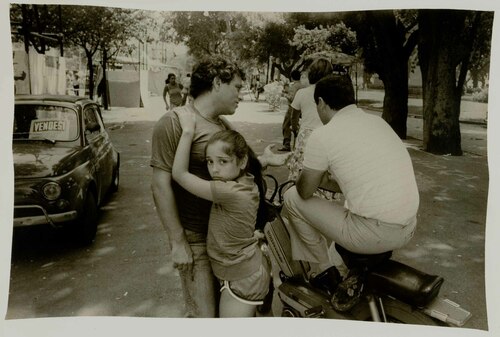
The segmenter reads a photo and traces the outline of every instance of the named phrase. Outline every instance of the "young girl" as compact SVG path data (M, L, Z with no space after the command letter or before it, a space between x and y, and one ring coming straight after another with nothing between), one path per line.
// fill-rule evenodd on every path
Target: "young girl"
M207 239L207 250L215 276L219 279L221 286L221 295L219 305L219 317L255 317L256 307L261 304L269 289L270 279L270 268L259 247L259 236L255 231L260 201L261 190L250 172L249 158L253 153L241 135L234 130L226 130L215 133L208 142L206 148L206 158L209 173L213 180L204 180L188 172L190 149L195 127L194 113L182 113L179 117L182 128L182 134L176 152L172 172L173 179L190 193L213 202L210 215ZM256 179L261 179L260 173Z

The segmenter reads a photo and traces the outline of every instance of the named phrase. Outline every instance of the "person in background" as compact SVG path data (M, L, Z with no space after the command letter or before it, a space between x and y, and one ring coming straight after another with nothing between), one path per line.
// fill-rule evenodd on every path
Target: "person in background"
M283 121L282 127L283 141L283 146L277 150L280 151L291 151L291 144L292 134L294 135L294 139L296 139L298 131L298 114L293 114L293 109L291 105L297 91L302 88L302 84L300 83L300 79L301 73L297 70L293 70L291 73L291 79L292 81L289 85L288 90L285 97L288 99L289 105Z
M189 104L191 100L190 97L189 91L191 83L191 74L187 72L186 77L183 78L182 83L182 94L183 96L182 105Z
M182 84L178 84L176 81L176 74L170 73L167 78L165 82L165 86L163 92L163 98L166 105L167 110L173 109L175 107L183 105L183 97L182 92L183 88Z
M335 279L338 271L329 259L328 248L333 242L352 252L360 254L377 254L400 248L409 242L416 228L419 195L411 159L405 145L394 131L382 118L367 113L356 107L352 83L348 75L331 75L317 82L314 93L314 99L322 126L314 130L310 136L304 151L303 169L296 182L284 195L283 214L288 220L293 260L309 261L312 274L309 283L332 293L332 303L337 310L346 311L359 300L361 288L358 275L350 272L337 288L331 281ZM345 203L333 202L313 195L318 187L326 187L331 190L343 192Z
M185 317L216 317L217 313L218 282L213 273L207 253L207 234L209 217L212 203L188 192L172 179L172 169L177 146L182 134L182 130L179 120L179 114L186 112L194 113L196 122L190 156L189 172L208 181L210 177L206 163L205 148L210 137L218 131L232 129L223 116L234 114L239 101L239 96L244 74L236 64L229 62L221 57L213 57L199 63L192 72L190 92L194 103L174 108L161 117L154 127L152 142L152 155L150 164L153 168L152 191L158 215L167 233L171 249L171 257L175 268L179 270L186 312ZM251 165L259 165L264 168L269 165L276 166L283 165L288 158L286 154L273 154L269 145L258 158L251 150L248 159Z
M318 58L312 62L307 71L310 85L297 91L291 105L293 110L292 115L292 120L296 118L300 115L300 125L297 137L295 143L295 148L291 157L287 165L290 171L288 179L296 181L302 169L303 153L308 138L312 131L322 125L321 121L318 116L316 105L313 98L316 83L322 78L332 73L333 68L329 60L322 58Z
M78 73L75 71L72 78L72 83L74 95L79 96L79 92L80 84Z

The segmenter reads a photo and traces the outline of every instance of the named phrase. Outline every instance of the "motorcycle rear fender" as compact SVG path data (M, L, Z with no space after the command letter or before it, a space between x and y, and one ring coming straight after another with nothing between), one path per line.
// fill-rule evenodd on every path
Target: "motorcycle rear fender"
M444 281L443 277L427 274L404 264L393 260L389 260L368 274L367 285L403 301L411 305L419 307L423 307L434 299L438 295L441 286Z

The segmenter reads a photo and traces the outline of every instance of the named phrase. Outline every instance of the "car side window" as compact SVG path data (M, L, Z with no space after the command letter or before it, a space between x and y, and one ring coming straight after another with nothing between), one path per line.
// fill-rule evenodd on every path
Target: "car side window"
M104 122L103 122L101 113L98 107L98 106L95 105L91 107L94 110L97 121L101 127L101 131L104 131L105 129Z
M83 114L84 123L85 127L85 134L88 140L90 140L94 138L102 132L102 122L101 124L99 118L96 114L96 111L91 107L93 106L89 106L84 109ZM97 129L96 126L100 126Z

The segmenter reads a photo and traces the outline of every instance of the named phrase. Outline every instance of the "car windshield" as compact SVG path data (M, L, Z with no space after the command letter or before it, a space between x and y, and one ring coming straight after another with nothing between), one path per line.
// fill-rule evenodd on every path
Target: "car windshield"
M13 139L45 140L56 141L72 141L76 139L78 135L78 120L76 112L72 109L64 107L53 105L20 104L16 104L15 107L13 133Z

